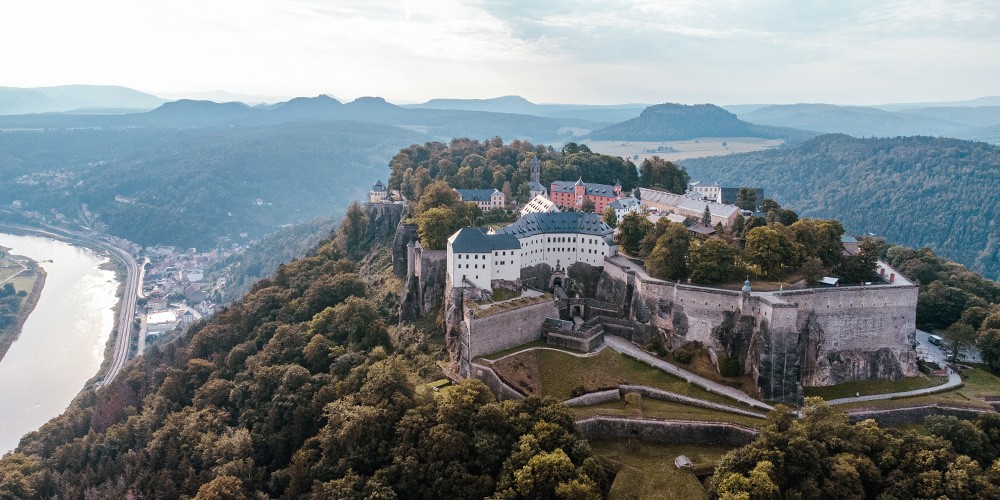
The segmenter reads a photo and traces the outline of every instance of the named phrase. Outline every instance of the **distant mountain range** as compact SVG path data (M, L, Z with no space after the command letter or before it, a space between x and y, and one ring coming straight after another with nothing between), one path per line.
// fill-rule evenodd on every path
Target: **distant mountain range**
M94 113L116 113L125 110L150 110L162 104L167 100L153 95L124 87L116 86L82 85L68 85L64 86L29 88L0 87L0 115L10 115L36 113L87 111Z
M330 97L322 95L310 98L296 98L286 102L269 105L250 106L239 102L217 103L210 101L181 100L165 103L149 112L113 115L47 114L0 116L0 129L24 129L53 127L115 129L138 127L202 127L261 126L285 123L341 121L370 122L397 126L422 133L434 139L447 140L456 137L467 137L483 139L498 136L508 139L520 138L538 142L563 143L582 133L587 133L601 124L572 118L551 118L520 114L454 110L404 108L387 102L380 97L362 97L348 103L342 103Z
M662 141L684 140L702 137L753 137L773 139L803 140L816 135L806 132L785 127L763 126L741 120L735 115L720 107L711 104L689 105L667 103L648 107L642 111L638 117L594 131L588 137L595 140Z
M840 134L821 136L792 148L681 161L694 180L716 182L725 185L762 187L767 195L804 216L840 219L850 234L876 233L891 242L914 247L930 246L939 253L962 263L992 279L1000 277L1000 193L1000 146L948 138L912 137L858 139Z
M591 105L565 104L539 104L533 103L520 96L505 96L489 99L433 99L421 104L404 105L404 107L422 109L442 109L509 113L513 113L555 118L564 118L577 119L603 123L613 123L627 120L638 116L649 104Z
M738 116L743 120L764 125L787 127L826 133L842 133L858 137L887 137L921 135L950 137L1000 143L1000 105L906 107L895 110L888 110L875 107L843 106L824 104L795 104L791 105L773 105L739 112ZM992 103L1000 98L985 98L976 102Z

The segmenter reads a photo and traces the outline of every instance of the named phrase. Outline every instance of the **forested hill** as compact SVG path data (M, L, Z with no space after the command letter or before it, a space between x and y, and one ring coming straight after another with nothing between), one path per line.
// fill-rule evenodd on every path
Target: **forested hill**
M121 130L59 130L5 132L0 137L0 208L15 205L53 220L73 219L143 245L159 244L203 248L215 247L222 238L242 241L275 231L284 224L302 222L321 215L340 215L350 202L364 197L376 177L386 177L385 165L398 149L426 137L413 131L375 123L327 122L323 123L297 123L256 127L194 128L140 128Z
M528 399L498 403L483 383L472 381L434 393L422 384L441 375L435 362L445 356L440 334L394 325L401 282L389 273L391 253L385 241L374 241L363 210L353 205L334 240L323 240L309 256L283 266L273 276L258 283L244 299L165 345L156 345L128 364L112 383L97 390L86 388L66 412L22 440L16 452L0 459L0 498L172 498L233 499L268 498L354 499L431 498L478 499L488 497L518 499L561 498L599 498L608 491L612 474L575 435L572 413L554 400ZM376 234L393 234L394 223L375 228Z
M737 116L713 104L688 105L666 103L647 107L638 117L594 131L588 136L592 139L601 140L657 141L683 140L704 137L743 137L778 138L796 141L815 136L815 134L795 129L758 125L740 120Z
M983 143L941 138L909 137L860 139L842 135L825 135L788 149L682 161L693 179L729 185L759 186L773 198L804 215L839 219L851 234L874 232L890 241L913 247L928 246L995 280L1000 274L1000 147Z

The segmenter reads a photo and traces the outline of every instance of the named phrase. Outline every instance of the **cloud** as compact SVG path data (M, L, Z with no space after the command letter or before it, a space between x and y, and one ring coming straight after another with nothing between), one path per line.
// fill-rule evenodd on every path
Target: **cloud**
M5 75L0 84L29 86L69 83L113 83L154 90L196 90L222 88L237 92L308 96L327 91L345 97L376 94L409 101L444 96L485 97L518 93L537 101L658 102L666 100L736 102L851 99L861 101L963 98L994 92L1000 66L998 16L995 0L849 0L819 4L789 0L738 1L568 0L401 0L228 0L167 2L37 0L5 4L0 19L0 43L17 49L0 53Z

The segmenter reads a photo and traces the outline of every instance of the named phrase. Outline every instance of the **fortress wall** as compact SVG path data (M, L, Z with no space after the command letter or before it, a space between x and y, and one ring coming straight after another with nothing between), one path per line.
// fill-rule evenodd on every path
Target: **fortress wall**
M741 293L733 291L712 289L682 285L676 285L673 301L673 309L672 328L677 336L684 341L698 341L710 348L719 349L723 347L713 334L713 330L723 324L726 319L726 312L739 316L741 307ZM683 319L677 316L683 314Z
M541 328L545 318L559 318L559 313L553 301L546 301L531 305L481 318L472 317L466 319L469 326L468 341L469 348L468 353L469 359L497 352L540 339L542 334Z
M916 355L912 347L915 343L915 309L918 289L914 286L876 286L807 290L785 296L799 304L798 328L803 334L803 385L812 386L837 384L853 380L876 379L895 379L918 374Z
M922 423L927 416L934 415L952 416L962 420L974 420L983 414L991 412L985 409L981 409L945 406L935 404L923 406L880 410L863 410L846 412L851 422L858 422L868 419L873 419L881 426L903 425L915 423Z
M597 416L576 421L577 430L588 440L639 438L643 440L676 444L725 444L733 446L743 446L751 442L758 434L757 430L735 424L716 422L674 421L602 416Z
M516 399L522 399L526 396L515 388L508 384L489 366L477 363L471 363L471 375L484 382L491 391L499 400Z
M794 403L801 401L803 391L800 382L802 364L799 349L799 335L796 328L797 308L795 304L773 299L768 296L751 296L745 310L755 318L755 329L747 347L747 356L744 369L753 375L762 398L767 400Z

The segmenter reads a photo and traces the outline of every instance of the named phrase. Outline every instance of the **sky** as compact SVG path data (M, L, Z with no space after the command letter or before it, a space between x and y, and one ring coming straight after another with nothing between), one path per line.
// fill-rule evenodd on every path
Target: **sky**
M114 84L158 94L180 95L215 90L276 98L328 94L347 101L360 96L381 96L395 103L420 102L433 98L484 98L516 94L538 103L711 103L722 104L820 102L839 104L871 104L962 100L1000 93L1000 0L840 0L835 2L699 0L646 1L642 0L565 1L529 0L284 0L18 0L0 5L0 86L28 87L73 84Z

